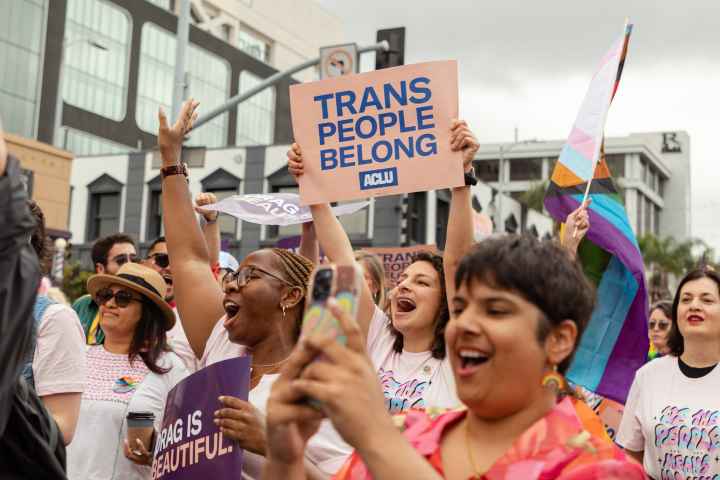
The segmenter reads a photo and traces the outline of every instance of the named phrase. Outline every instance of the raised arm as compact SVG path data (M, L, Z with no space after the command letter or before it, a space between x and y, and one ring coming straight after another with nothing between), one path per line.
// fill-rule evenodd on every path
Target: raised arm
M561 240L561 245L574 260L577 256L577 251L580 244L590 228L589 217L587 209L592 199L589 198L574 211L570 213L566 219L565 225L563 229Z
M190 344L198 358L202 357L208 339L216 323L224 313L222 306L223 293L214 278L210 264L210 259L205 240L196 219L186 176L177 174L164 177L162 186L163 220L170 259L173 269L176 300L182 324ZM190 100L183 105L178 119L173 126L169 126L164 112L160 110L159 143L163 167L179 166L182 143L185 135L191 128L196 116L197 102Z
M452 189L452 194L447 229L447 234L443 260L448 304L452 304L455 293L455 274L462 258L470 249L474 242L473 224L471 200L471 186L463 186ZM473 159L479 147L478 142L464 121L453 121L451 133L451 147L453 151L462 151L463 166L466 173L470 173L473 168Z
M315 231L314 224L311 222L302 223L302 233L300 242L299 253L313 262L313 264L318 265L320 258L320 251L319 245Z
M197 195L195 201L196 205L195 209L197 213L201 215L201 229L207 246L209 259L209 263L213 268L219 261L219 255L221 248L221 237L219 225L217 221L219 215L218 211L204 210L202 206L217 203L217 199L216 195L210 192L202 192Z
M355 263L354 252L349 238L342 225L333 213L329 204L310 205L313 217L314 229L322 249L331 262L341 264L350 264ZM366 339L369 327L376 308L369 288L364 281L359 301L357 320ZM304 173L302 153L299 145L294 143L288 153L288 165L290 173L297 179Z

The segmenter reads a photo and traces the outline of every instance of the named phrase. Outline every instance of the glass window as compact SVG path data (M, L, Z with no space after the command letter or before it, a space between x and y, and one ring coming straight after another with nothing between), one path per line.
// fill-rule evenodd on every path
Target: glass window
M115 143L88 133L73 129L68 128L63 130L59 143L62 148L71 152L76 156L86 156L108 154L116 154L127 153L136 149L121 144Z
M648 167L647 162L643 159L641 157L640 164L641 166L640 179L643 183L647 184L648 172Z
M538 180L542 180L542 168L543 158L514 158L509 160L510 164L510 181L517 181Z
M482 160L474 162L476 172L476 176L483 182L498 182L499 176L499 160L495 159L490 160Z
M148 239L153 239L162 235L162 196L160 190L149 190L149 198L148 217L146 237Z
M238 105L237 132L236 144L241 146L258 145L269 145L273 143L274 133L275 87L269 87ZM244 69L239 76L239 93L245 92L259 84L263 79Z
M659 235L660 229L660 209L657 205L654 208L654 217L653 228L653 232L655 235Z
M218 218L218 222L222 239L236 239L237 235L237 220L232 216L225 214L221 214ZM238 194L237 190L206 190L209 192L214 193L219 201Z
M4 125L6 131L28 137L35 137L36 115L39 84L42 68L40 54L42 50L44 38L43 31L45 27L47 4L47 0L14 0L0 2L0 75L0 104Z
M620 178L625 176L625 154L610 154L605 157L608 167L613 178Z
M642 194L638 191L636 197L636 234L638 237L643 235L643 214L644 198Z
M172 100L176 41L174 36L165 30L151 23L145 23L142 31L136 121L141 129L152 134L158 133L157 112L161 105L170 116ZM230 69L226 61L192 44L188 48L187 63L189 82L189 95L200 102L202 111L206 113L223 104L228 99ZM228 113L215 118L192 133L188 145L219 147L227 145L227 131Z
M407 225L407 244L422 244L426 243L425 229L427 205L427 196L424 191L419 193L413 193L408 195L407 214L406 213Z
M89 238L86 240L90 241L115 233L119 232L120 196L120 192L113 193L97 193L91 195L90 206L91 212Z
M644 223L645 221L644 230L645 233L650 233L654 232L652 222L654 214L654 205L649 198L645 198Z
M64 45L63 86L63 97L64 101L80 108L114 120L121 120L125 117L128 79L128 65L131 36L131 21L126 11L111 3L100 0L68 0Z
M436 205L437 203L436 218L437 222L436 229L436 244L439 250L443 250L445 246L450 206L446 200L437 197Z
M246 53L264 62L269 62L270 47L268 43L262 38L259 35L251 33L243 29L239 29L237 36L237 47Z

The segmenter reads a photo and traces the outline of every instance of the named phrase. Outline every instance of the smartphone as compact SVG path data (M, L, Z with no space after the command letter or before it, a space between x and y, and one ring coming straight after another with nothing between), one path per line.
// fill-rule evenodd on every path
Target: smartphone
M311 286L302 325L302 335L333 334L338 342L346 344L347 338L341 326L329 310L327 304L329 298L334 297L342 310L349 314L352 319L356 320L358 301L364 279L362 272L357 264L349 265L343 265L329 264L318 267L313 274L310 282Z

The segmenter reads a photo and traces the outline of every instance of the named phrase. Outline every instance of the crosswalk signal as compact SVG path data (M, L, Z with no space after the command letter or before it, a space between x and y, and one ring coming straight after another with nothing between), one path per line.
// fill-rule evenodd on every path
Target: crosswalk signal
M396 28L377 30L377 41L378 43L384 40L388 42L390 49L384 52L380 51L376 52L376 63L375 68L376 70L404 65L405 30L405 27L400 27Z

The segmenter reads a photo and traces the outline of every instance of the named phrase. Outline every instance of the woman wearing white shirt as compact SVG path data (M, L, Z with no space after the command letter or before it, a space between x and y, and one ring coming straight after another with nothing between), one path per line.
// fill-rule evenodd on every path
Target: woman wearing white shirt
M175 323L174 313L164 299L166 285L162 277L155 271L135 263L125 263L115 275L100 274L89 277L87 289L100 307L100 325L105 333L105 343L87 347L86 358L88 371L81 402L79 419L73 441L67 449L67 473L70 480L148 479L151 473L148 466L135 464L123 455L127 428L125 420L133 398L142 392L150 401L143 404L144 409L154 412L157 423L161 420L164 401L171 387L187 374L181 360L168 349L166 333ZM157 389L145 381L154 374L163 378L163 383Z
M720 368L716 367L720 360L720 274L706 268L690 272L680 282L672 307L672 325L669 340L670 354L650 362L638 370L630 391L616 441L643 464L648 475L655 480L670 478L720 478Z

